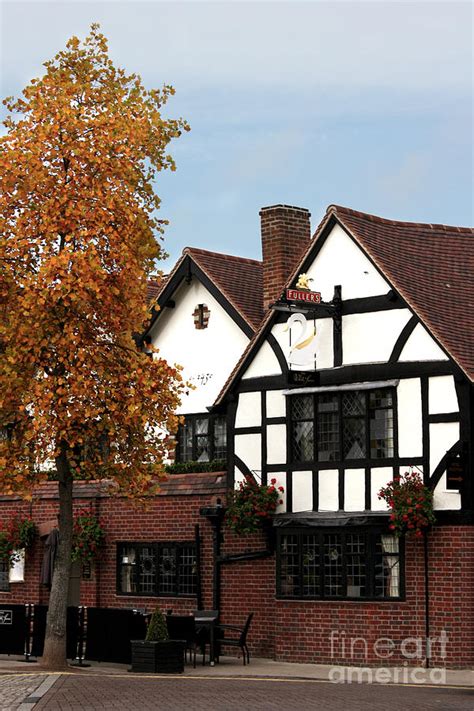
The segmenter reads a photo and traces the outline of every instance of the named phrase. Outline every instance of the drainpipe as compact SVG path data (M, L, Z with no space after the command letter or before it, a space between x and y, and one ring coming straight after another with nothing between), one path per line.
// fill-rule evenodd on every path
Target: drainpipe
M213 584L212 588L213 598L213 609L220 610L220 565L220 557L222 538L221 532L223 519L225 514L225 510L220 499L217 499L216 506L204 507L200 509L200 514L206 517L211 524L212 528L213 546Z
M426 657L426 668L430 667L431 646L430 637L429 599L429 581L428 558L428 535L427 531L424 531L423 542L424 540L424 573L425 581L424 579L425 595L425 635Z

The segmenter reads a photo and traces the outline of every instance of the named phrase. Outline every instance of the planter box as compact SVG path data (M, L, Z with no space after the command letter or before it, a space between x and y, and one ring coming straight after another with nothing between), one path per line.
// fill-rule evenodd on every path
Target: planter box
M131 672L165 673L170 674L184 672L184 663L185 641L173 640L157 642L151 642L140 640L131 640L132 656L132 661Z

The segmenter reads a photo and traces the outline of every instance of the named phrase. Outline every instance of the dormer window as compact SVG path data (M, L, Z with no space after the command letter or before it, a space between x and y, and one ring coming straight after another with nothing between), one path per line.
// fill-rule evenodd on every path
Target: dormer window
M194 325L197 330L202 330L207 328L209 321L210 315L210 311L206 304L198 304L195 309L193 313Z

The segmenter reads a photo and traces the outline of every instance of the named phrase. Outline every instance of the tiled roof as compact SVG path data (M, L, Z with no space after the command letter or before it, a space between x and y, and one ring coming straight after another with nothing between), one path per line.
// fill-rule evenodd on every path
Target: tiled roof
M158 496L184 495L205 496L224 495L226 491L226 472L206 472L202 473L170 474L166 480L160 482ZM110 496L114 489L113 481L74 481L73 494L74 499L103 498ZM57 482L46 482L35 488L33 498L58 500L58 487ZM13 496L0 496L0 501L21 498Z
M474 228L393 221L332 204L328 209L328 214L334 214L343 225L364 248L377 266L445 349L470 378L474 378Z
M254 331L260 325L263 315L263 271L262 262L255 260L189 247L184 250L183 254L189 254L229 301L252 327Z
M147 284L147 304L151 301L156 299L162 287L162 283L156 280L149 280Z

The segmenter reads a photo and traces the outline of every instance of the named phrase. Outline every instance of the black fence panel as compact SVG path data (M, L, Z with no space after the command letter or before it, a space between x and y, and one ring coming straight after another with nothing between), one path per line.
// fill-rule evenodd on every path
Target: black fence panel
M100 661L120 663L131 663L131 649L130 640L135 639L145 639L146 625L145 618L140 612L133 610L106 608L96 608L88 607L87 612L87 620L86 659Z
M33 639L31 651L31 656L39 657L43 655L46 626L46 620L48 608L46 605L34 605L33 630ZM79 633L79 607L67 607L66 647L66 654L68 659L72 659L76 658Z
M43 652L46 627L46 620L48 608L46 605L34 605L33 612L33 636L31 650L31 655L35 657L42 656Z
M66 646L67 659L75 659L77 654L78 649L77 646L80 633L79 624L80 626L80 608L76 606L74 607L68 607L67 612Z
M25 642L27 634L28 616L28 606L24 605L9 605L0 603L0 653L5 654L15 654L22 655L25 651Z

